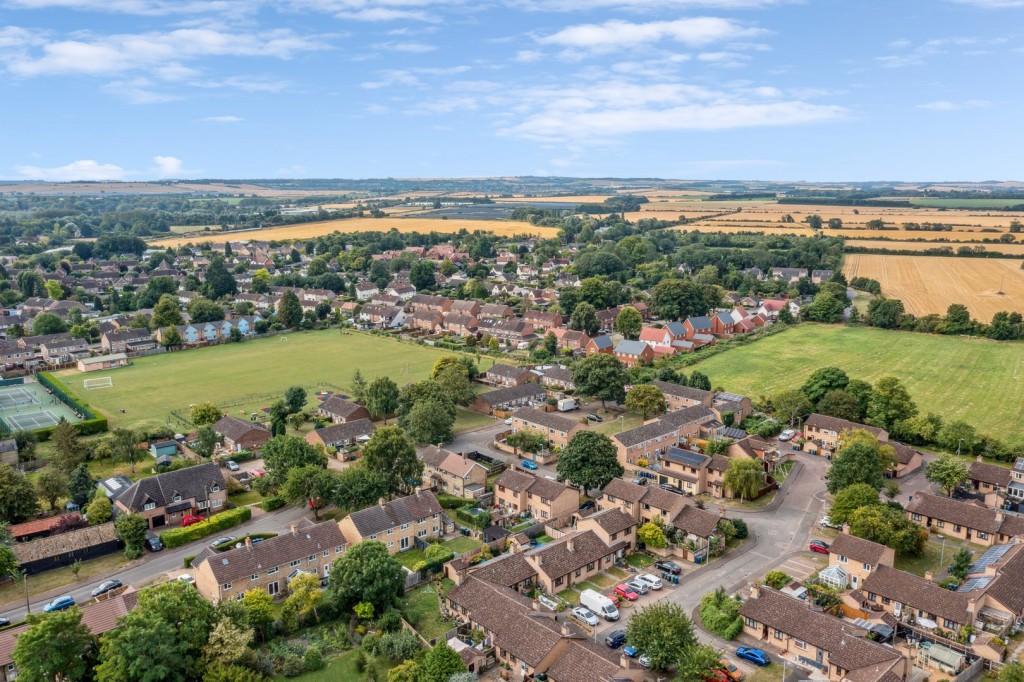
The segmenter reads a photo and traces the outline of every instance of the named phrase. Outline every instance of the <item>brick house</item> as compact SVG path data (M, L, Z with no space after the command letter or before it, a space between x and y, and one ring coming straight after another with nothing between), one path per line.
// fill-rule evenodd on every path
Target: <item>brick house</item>
M912 447L896 442L888 443L893 447L895 462L890 468L888 475L896 479L900 479L916 472L924 465L924 460L922 454Z
M622 363L624 367L632 367L641 364L648 364L654 361L654 350L647 344L640 341L622 340L613 348L613 355Z
M531 382L525 384L498 389L477 395L470 407L475 411L490 415L495 411L508 411L518 407L522 407L534 404L540 404L546 399L547 391L537 383Z
M328 418L335 424L344 423L360 419L370 419L370 414L366 408L356 403L345 400L337 396L332 396L320 403L317 410L317 415Z
M430 312L445 313L451 308L453 301L447 297L424 294L415 294L409 301L409 306L413 312Z
M579 509L579 492L575 489L547 478L514 470L507 469L494 481L494 505L518 514L529 513L533 518L543 521L547 521L569 517Z
M659 389L665 397L666 405L669 411L682 409L696 405L704 405L711 408L714 395L713 392L669 382L655 380L650 383Z
M138 513L146 519L150 528L166 525L172 526L179 525L183 517L195 514L208 515L223 511L227 500L228 490L219 465L211 462L172 471L141 479L116 497L113 505L123 513Z
M592 355L597 353L614 354L614 350L615 344L611 337L604 335L591 338L585 347L586 355Z
M992 507L1001 507L1006 497L1006 493L1013 478L1013 472L1008 468L992 464L985 463L980 454L976 460L970 464L968 481L974 491L984 496L985 505Z
M288 583L298 575L305 573L316 575L325 581L328 577L332 565L345 550L346 542L338 524L332 520L314 524L307 519L293 524L288 531L254 544L248 537L243 546L219 552L207 546L191 562L196 589L208 600L214 603L227 599L240 600L247 591L254 589L266 590L271 597L287 593Z
M530 408L521 408L514 413L512 419L512 429L513 433L524 430L540 433L547 439L547 447L565 448L576 433L585 427L577 420L563 416L559 413Z
M480 303L473 299L465 300L454 300L448 310L449 315L456 314L466 315L474 318L478 316L481 310Z
M575 383L573 377L573 373L569 370L559 366L555 366L545 371L539 382L544 386L556 390L571 391L575 391Z
M417 542L424 543L432 539L440 538L446 531L447 521L444 517L443 511L431 491L419 491L415 494L389 501L349 514L339 524L341 531L349 545L368 540L383 542L391 554L415 548Z
M151 341L151 332L147 329L128 329L115 332L109 332L102 334L100 341L101 347L105 353L123 353L128 352L130 343L140 341Z
M993 510L971 502L964 502L919 491L906 507L906 514L914 522L932 532L986 546L1010 542L1014 539L1024 535L1024 517L1004 514L1002 510Z
M864 605L880 606L882 610L900 618L912 615L915 620L926 619L932 621L941 629L956 632L962 627L973 624L975 620L975 600L969 592L952 591L938 585L929 573L922 577L881 564L861 582L860 591L865 597Z
M509 318L515 316L515 310L509 306L503 304L487 303L481 307L477 317L481 319L494 319Z
M462 336L468 336L475 335L479 325L477 318L469 314L450 312L444 317L444 329L450 333Z
M560 327L563 323L563 318L561 314L552 312L546 312L535 310L529 310L523 316L523 320L529 323L537 333L543 334L555 328Z
M699 495L707 493L708 466L711 460L708 456L686 449L675 447L668 447L662 457L657 475L658 484L668 483L681 489L688 495Z
M375 430L373 423L369 418L360 418L311 431L305 435L306 442L315 446L331 447L340 449L356 445L369 439Z
M803 448L811 454L829 455L833 454L838 446L841 434L846 431L863 430L874 436L879 442L884 443L888 441L888 432L884 429L866 425L834 417L812 413L804 423L803 434L808 441Z
M617 447L619 461L627 470L642 469L637 463L639 459L646 459L649 465L658 461L667 448L685 443L688 438L697 436L701 431L701 426L716 419L715 413L705 405L701 404L666 413L659 419L653 420L639 427L615 434L612 438Z
M442 313L432 310L418 310L410 315L407 320L407 326L412 329L433 333L437 332L444 325L444 317Z
M666 526L687 504L683 496L652 486L642 486L620 479L613 479L602 490L601 497L595 502L598 510L617 509L637 520L639 526L659 518Z
M261 425L253 422L226 415L216 422L212 427L215 433L221 437L223 447L230 452L257 451L272 437L270 431Z
M721 415L732 412L735 425L739 423L752 413L753 409L751 400L747 397L736 394L723 392L716 392L712 399L712 407Z
M423 463L422 481L424 486L436 488L437 492L474 500L484 492L487 478L487 470L480 464L467 458L465 453L459 454L431 445L419 449L419 456Z
M698 336L712 336L712 322L707 316L700 316L698 317L688 317L683 323L686 333L685 339L693 341Z
M513 386L520 386L537 378L528 368L518 366L514 366L498 363L489 368L484 375L486 381L496 386L508 387Z
M895 559L895 553L893 549L880 544L848 534L848 528L845 529L837 536L830 547L829 562L830 566L840 566L850 575L850 586L854 589L860 588L868 577L881 566L893 567Z
M551 330L556 336L558 348L575 351L581 351L585 349L590 342L590 337L583 331L570 330L559 327Z

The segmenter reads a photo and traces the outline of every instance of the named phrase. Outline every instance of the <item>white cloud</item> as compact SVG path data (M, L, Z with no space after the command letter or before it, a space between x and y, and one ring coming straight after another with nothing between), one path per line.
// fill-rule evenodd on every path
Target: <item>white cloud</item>
M989 45L1005 43L1006 38L999 38L984 40L974 37L952 37L928 40L906 51L901 53L877 57L876 61L886 67L893 68L922 65L926 63L929 58L936 55L945 54L958 49L965 54L973 50L962 49L981 44ZM913 44L906 40L897 40L888 46L896 49L909 48Z
M158 156L152 157L155 165L153 170L158 178L182 177L182 175L188 172L183 169L183 163L180 159L170 156Z
M244 118L233 115L220 115L216 116L210 116L199 119L200 122L223 124L228 124L241 122L245 120Z
M247 14L258 9L260 3L253 0L6 0L5 5L13 9L24 9L29 10L55 8L83 11L159 16L178 14L215 14L238 15Z
M178 96L153 89L151 80L144 78L132 78L134 79L115 80L102 87L104 91L126 101L130 104L156 104L177 100Z
M985 108L991 105L990 101L977 99L973 99L962 102L956 102L944 100L936 101L917 105L917 108L933 111L951 111L967 109L974 109Z
M535 50L519 50L516 54L515 58L517 62L530 63L535 62L543 58L544 56L543 52Z
M722 41L755 36L767 33L762 29L747 27L730 19L711 17L698 17L669 21L660 21L644 23L636 23L619 20L610 20L601 24L585 24L568 27L551 35L538 38L538 43L559 46L572 50L586 50L596 53L607 53L637 47L647 47L663 40L670 40L694 47L699 47Z
M417 54L421 54L431 52L438 48L434 45L410 41L408 42L394 42L378 43L371 46L375 49L385 50Z
M440 20L435 11L466 4L461 0L291 0L290 6L294 9L327 13L341 19L370 22L382 22L408 20L423 22L435 22Z
M78 160L63 166L51 168L25 165L15 167L16 171L27 179L51 181L101 180L123 180L129 172L119 166L112 164L101 164L94 160Z

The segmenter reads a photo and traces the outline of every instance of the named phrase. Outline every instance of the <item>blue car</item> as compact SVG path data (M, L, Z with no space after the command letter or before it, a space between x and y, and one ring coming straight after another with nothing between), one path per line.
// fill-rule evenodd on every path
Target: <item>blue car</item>
M538 464L532 460L524 459L521 462L522 468L529 470L538 470Z
M60 611L74 606L76 602L70 595L65 595L56 598L44 606L44 612Z
M760 666L764 667L769 666L771 662L767 654L760 649L748 647L739 647L736 651L736 655L741 658Z
M626 641L626 634L624 630L614 630L605 637L605 645L614 649L623 645Z
M634 647L630 645L626 645L622 650L624 654L631 658L635 658L640 652Z

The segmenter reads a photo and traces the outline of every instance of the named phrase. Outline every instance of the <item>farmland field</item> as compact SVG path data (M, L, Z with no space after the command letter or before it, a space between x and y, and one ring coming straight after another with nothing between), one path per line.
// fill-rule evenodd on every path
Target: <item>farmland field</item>
M916 315L935 313L943 314L951 303L965 304L976 319L987 323L995 312L1005 311L1024 312L1024 273L1021 269L1021 261L1014 259L938 257L924 256L847 254L844 259L844 274L849 278L861 276L879 280L884 296L901 299L908 311Z
M456 233L462 229L486 231L501 236L510 236L518 234L530 234L546 236L554 236L558 229L535 226L526 222L483 220L447 220L423 218L354 218L350 219L316 222L226 233L210 232L188 238L167 238L151 242L155 247L180 246L189 242L206 241L221 243L228 241L259 240L278 240L301 239L326 235L334 232L389 231L394 228L403 233L416 232L427 232Z
M971 423L982 433L990 434L1013 443L1024 443L1024 343L970 339L856 327L804 324L776 335L719 354L695 366L710 377L714 386L756 397L799 387L816 368L827 366L839 366L852 377L873 382L884 376L896 376L904 383L920 410L933 412L947 419L962 419Z
M340 334L337 329L296 333L230 344L137 358L131 366L109 371L114 387L87 391L82 388L82 374L72 369L55 375L77 394L109 418L111 426L153 426L164 424L170 409L186 409L191 404L206 401L222 403L239 399L248 394L281 393L291 385L311 385L321 381L347 389L353 371L358 367L369 382L377 376L391 376L399 385L427 378L434 362L448 352L355 332ZM273 400L255 400L230 409L239 416L269 406ZM490 367L488 360L483 360L482 368Z
M848 246L876 249L882 249L920 251L947 247L956 251L964 243L954 243L906 241L874 240L856 240L848 242ZM974 248L980 247L987 251L1008 254L1017 254L1024 255L1024 243L986 243L984 244L966 244Z

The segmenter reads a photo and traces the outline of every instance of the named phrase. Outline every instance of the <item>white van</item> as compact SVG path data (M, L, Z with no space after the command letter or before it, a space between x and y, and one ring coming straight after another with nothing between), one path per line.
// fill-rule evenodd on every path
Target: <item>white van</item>
M588 608L593 612L609 621L617 621L619 618L619 612L611 599L591 589L587 589L582 592L580 597L580 601L582 605Z

